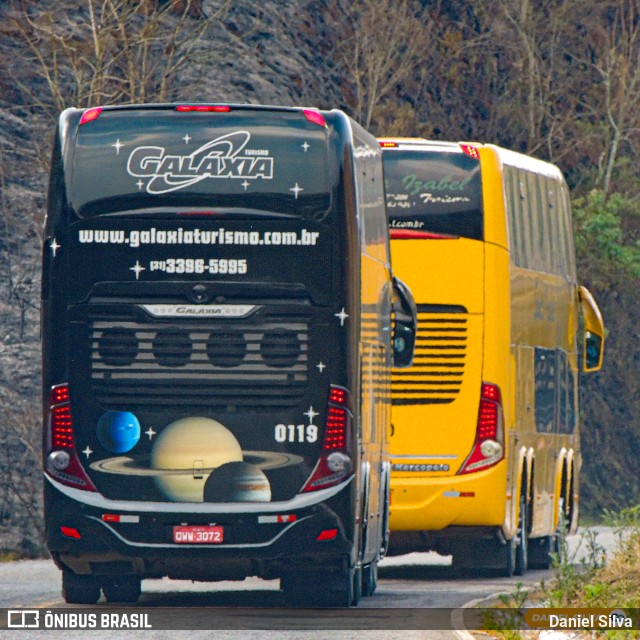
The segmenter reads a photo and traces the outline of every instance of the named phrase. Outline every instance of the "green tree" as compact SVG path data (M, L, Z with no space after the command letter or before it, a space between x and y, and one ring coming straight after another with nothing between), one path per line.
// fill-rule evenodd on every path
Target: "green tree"
M621 219L625 216L640 216L640 203L631 200L618 193L607 195L604 190L594 189L585 196L576 199L573 204L573 213L576 249L581 262L588 266L588 270L594 274L599 274L600 278L611 279L621 271L634 277L640 277L640 242L625 242Z

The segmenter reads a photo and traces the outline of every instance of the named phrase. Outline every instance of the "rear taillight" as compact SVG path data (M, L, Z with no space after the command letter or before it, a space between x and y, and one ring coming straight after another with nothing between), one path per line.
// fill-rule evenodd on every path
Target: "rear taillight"
M84 111L79 121L79 125L82 125L97 119L100 115L103 107L93 107L95 108L90 108Z
M379 141L379 145L383 148L394 148L398 146L399 145L395 142L391 141Z
M48 437L45 466L45 470L49 475L65 485L89 491L96 491L95 487L87 475L79 460L76 451L69 388L67 383L52 387L49 394Z
M231 110L230 106L226 105L179 105L175 107L175 111L182 112L230 112Z
M498 386L490 383L483 383L478 415L475 440L471 452L457 474L464 474L479 471L493 466L504 458L504 429L501 393Z
M476 159L479 159L479 152L477 147L472 145L464 144L460 144L460 147L464 154Z
M326 123L324 116L319 112L315 110L307 109L303 109L303 112L307 120L320 126L325 127Z
M352 414L349 408L350 398L349 390L331 384L328 399L323 441L320 457L311 475L300 492L308 492L323 489L337 485L349 477L352 473L353 467L350 442L351 434Z

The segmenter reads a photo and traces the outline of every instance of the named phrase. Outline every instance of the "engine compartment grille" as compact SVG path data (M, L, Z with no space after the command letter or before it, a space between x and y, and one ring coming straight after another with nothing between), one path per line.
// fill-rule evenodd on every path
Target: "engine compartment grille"
M466 313L456 311L448 313L422 311L426 305L418 305L418 328L413 366L408 369L394 369L392 373L392 404L397 405L447 404L454 401L460 392L464 381L467 350L468 329Z
M296 405L302 397L308 381L309 314L297 311L284 313L259 312L248 318L221 321L209 319L151 319L132 312L128 318L122 314L90 313L87 319L87 337L90 349L92 386L95 399L105 408L178 406L203 407L220 412L251 411L277 411Z

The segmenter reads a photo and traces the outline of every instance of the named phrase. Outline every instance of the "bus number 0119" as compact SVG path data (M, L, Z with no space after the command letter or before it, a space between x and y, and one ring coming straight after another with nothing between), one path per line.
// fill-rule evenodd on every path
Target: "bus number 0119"
M279 424L275 426L275 438L276 442L284 443L285 442L307 442L312 443L317 441L318 435L318 427L315 425L306 425L302 424L296 425L291 424L287 425L283 424Z

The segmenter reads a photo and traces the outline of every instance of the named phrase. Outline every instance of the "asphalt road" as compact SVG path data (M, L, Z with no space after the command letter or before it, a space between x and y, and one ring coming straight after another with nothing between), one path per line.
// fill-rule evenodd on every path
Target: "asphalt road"
M166 638L251 639L284 638L288 640L324 638L339 640L357 636L363 640L459 639L466 638L460 608L470 607L482 600L521 588L531 588L553 577L553 571L529 571L523 577L502 578L489 575L455 576L449 559L430 553L416 553L386 559L381 563L378 588L373 597L363 598L359 607L335 613L300 609L286 609L277 581L266 581L250 578L240 582L198 583L166 580L143 580L143 593L138 604L127 610L136 613L152 612L154 616L170 607L172 616L178 616L188 629L195 620L216 630L189 631L149 630L143 632L144 640ZM68 608L60 597L60 573L49 560L4 563L0 567L0 608ZM101 637L129 639L141 637L141 631L20 631L7 629L5 620L0 620L0 638L41 637L50 640L97 635ZM570 536L570 556L575 563L590 553L585 535ZM610 529L596 527L597 543L611 552L617 538ZM102 612L115 611L114 606L100 602L97 609ZM452 619L458 632L449 630Z

